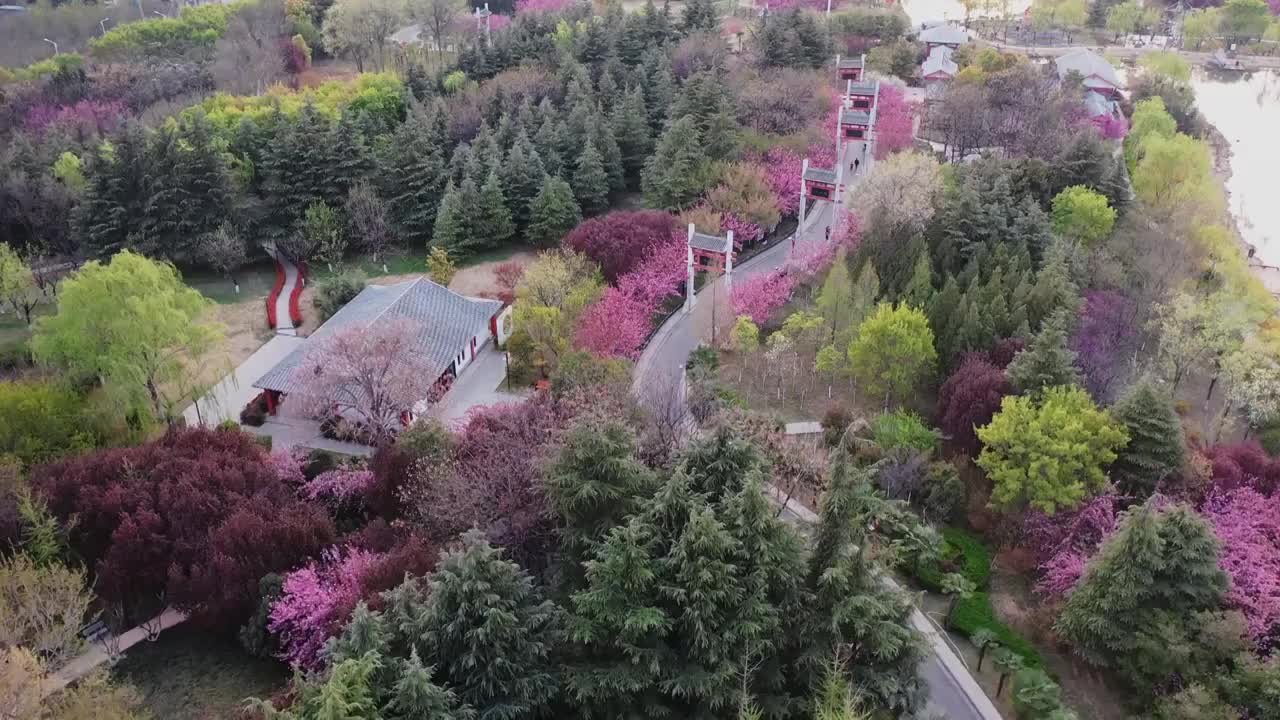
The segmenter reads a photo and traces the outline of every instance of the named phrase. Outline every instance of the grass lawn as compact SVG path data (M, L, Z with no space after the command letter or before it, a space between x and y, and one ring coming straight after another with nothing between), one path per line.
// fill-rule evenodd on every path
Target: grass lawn
M275 283L275 273L274 264L269 258L263 257L246 266L237 274L241 289L239 294L235 293L233 284L226 276L206 270L183 271L183 279L187 284L215 302L222 304L233 304L267 296Z
M234 640L223 638L184 624L165 631L155 643L142 643L130 649L125 658L112 669L113 678L133 684L144 697L144 703L156 720L220 720L237 717L236 711L247 697L266 698L285 685L289 675L286 667L278 662L253 658L247 655Z

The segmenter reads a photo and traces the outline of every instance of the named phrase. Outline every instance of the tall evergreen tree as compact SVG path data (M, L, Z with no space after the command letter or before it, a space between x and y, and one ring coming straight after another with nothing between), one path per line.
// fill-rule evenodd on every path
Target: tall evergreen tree
M845 251L841 249L837 253L835 261L832 265L815 299L815 304L827 327L827 343L835 342L837 333L845 331L850 325L854 308L854 291L852 279L850 275Z
M922 250L917 256L910 279L902 294L901 302L913 307L924 310L928 309L936 292L932 283L932 271L928 251Z
M636 458L635 439L630 429L619 421L587 417L575 423L570 429L561 448L545 473L546 492L565 526L561 530L564 547L575 556L581 558L613 528L622 523L624 518L637 512L641 502L657 489L653 473Z
M694 119L690 116L685 116L671 124L661 138L653 155L649 158L642 176L642 186L646 204L654 208L674 210L686 207L700 196L708 184L708 166Z
M454 257L466 255L475 250L472 241L471 211L467 204L477 199L478 192L471 180L467 178L461 188L455 187L452 181L447 184L434 225L431 246L445 248Z
M681 455L680 468L689 479L691 489L717 505L726 498L736 495L740 492L749 473L762 471L763 462L758 452L728 424L722 423L716 427L712 433L694 441Z
M612 128L606 117L602 115L596 115L593 120L589 134L592 145L598 149L601 155L602 164L607 176L609 190L615 192L622 192L626 186L622 154L619 146L614 136Z
M1118 458L1110 467L1110 476L1122 492L1142 498L1149 496L1163 479L1177 472L1183 465L1185 457L1180 421L1169 397L1157 391L1153 383L1148 380L1141 380L1112 409L1112 416L1125 426L1130 440L1124 448L1117 451Z
M541 189L530 205L530 223L528 227L527 237L530 242L539 247L555 247L565 235L581 222L581 214L571 187L567 182L557 176L545 175Z
M431 240L437 210L446 189L447 171L443 158L442 146L434 139L431 118L419 110L413 110L404 124L397 128L383 155L380 182L383 196L389 199L393 216L403 236L416 246L422 247Z
M549 116L543 119L533 139L534 146L543 162L544 169L549 175L564 177L568 174L561 151L561 142L556 118Z
M1173 629L1168 624L1190 621L1193 612L1218 609L1230 582L1218 563L1219 544L1209 524L1189 508L1178 505L1159 506L1150 501L1129 511L1093 558L1063 607L1056 624L1057 631L1074 646L1075 651L1099 667L1114 668L1128 679L1140 672L1144 653L1168 652L1168 642L1152 641ZM1197 629L1182 627L1183 638Z
M491 170L486 181L480 189L472 229L472 241L476 248L486 248L498 247L509 243L514 235L515 228L497 171Z
M544 171L541 159L526 135L522 131L517 136L507 156L501 170L504 194L517 230L522 231L528 227L530 221L531 203L541 190Z
M181 177L184 159L176 127L168 124L153 133L148 144L147 163L149 170L144 187L144 200L139 242L136 249L151 257L160 257L172 260L178 256L184 217L182 205L183 191Z
M139 241L147 194L146 185L149 170L147 140L144 128L139 124L127 123L123 129L108 142L102 144L93 159L86 167L86 193L78 208L76 222L85 241L86 248L92 252L108 254Z
M383 719L388 720L468 720L476 714L468 707L459 707L457 697L452 691L441 688L433 682L432 677L434 668L424 667L415 649L408 659L402 663L399 677L391 691L391 696L383 709Z
M444 555L436 572L431 577L429 598L424 620L432 660L440 677L465 702L476 710L479 720L518 720L542 715L557 692L557 682L552 663L559 631L559 618L555 606L544 598L527 572L501 557L501 552L491 546L480 531L474 529L463 536L461 549Z
M627 93L625 100L617 105L614 109L611 120L613 132L621 152L622 166L628 185L635 186L638 182L646 160L653 147L652 135L648 124L643 92L640 86L636 86Z
M575 195L584 214L589 215L598 214L608 208L609 180L600 154L593 143L589 139L577 160L577 165L573 174L572 183Z
M691 0L687 3L681 24L681 29L686 33L690 33L702 31L714 31L719 24L718 17L713 0Z
M1026 348L1017 354L1007 369L1007 375L1016 388L1024 394L1037 394L1049 387L1080 384L1080 375L1074 364L1076 353L1068 347L1068 326L1072 317L1065 311L1060 311L1048 320Z

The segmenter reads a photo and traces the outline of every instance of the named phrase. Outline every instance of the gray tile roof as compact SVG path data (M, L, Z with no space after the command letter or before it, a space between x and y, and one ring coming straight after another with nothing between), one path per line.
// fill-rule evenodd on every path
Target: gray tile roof
M861 55L848 57L841 57L838 64L838 69L861 69L863 66L863 59Z
M877 86L876 82L855 82L848 85L849 94L858 95L875 95Z
M804 179L834 185L837 177L835 170L810 166L804 175Z
M953 61L951 48L944 46L938 46L933 48L929 55L922 65L921 75L926 78L940 72L950 77L954 77L959 69L957 64Z
M296 389L292 376L294 369L302 363L308 347L346 327L369 327L381 321L396 318L407 318L421 325L422 332L415 342L435 379L445 371L458 353L472 338L485 332L490 318L501 309L502 303L495 300L474 299L453 292L425 278L421 277L389 286L368 286L312 334L304 345L296 349L254 383L253 387L288 392Z
M690 247L706 251L719 252L724 252L726 246L727 238L719 236L714 236L697 232L694 232L689 242Z
M938 44L957 45L968 43L969 39L967 32L954 26L945 24L929 28L920 33L919 38L921 42Z
M847 108L842 108L840 112L840 124L852 124L868 126L871 122L871 118L869 113L865 111Z
M1065 78L1068 73L1073 71L1079 73L1086 81L1086 86L1095 87L1099 86L1119 89L1123 86L1112 65L1100 56L1084 48L1059 56L1055 61L1060 78ZM1089 82L1090 78L1097 78L1102 83Z

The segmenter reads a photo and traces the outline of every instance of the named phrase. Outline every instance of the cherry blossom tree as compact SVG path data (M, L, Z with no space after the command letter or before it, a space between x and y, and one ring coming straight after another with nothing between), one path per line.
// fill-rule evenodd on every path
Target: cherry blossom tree
M300 389L290 393L290 400L298 402L304 412L319 416L334 412L349 413L366 426L378 445L387 440L400 428L402 415L428 395L437 374L426 362L416 340L422 333L418 323L401 317L366 327L345 327L326 337L314 339L303 361L292 375Z
M735 283L730 298L735 316L748 316L758 325L765 323L773 312L784 305L789 299L794 286L794 279L782 269L754 275Z
M374 478L371 470L363 469L339 468L322 473L303 486L303 494L310 500L328 500L341 502L360 499L372 486Z
M653 320L666 300L678 294L686 272L687 252L685 248L685 235L677 232L667 234L666 241L652 248L635 269L621 276L616 287L608 288L599 300L585 310L576 328L575 343L577 347L603 357L637 358L653 327Z
M574 0L518 0L515 4L516 14L540 12L557 12L571 6Z
M638 266L655 247L670 241L677 225L675 217L666 212L650 210L638 211L617 211L583 221L562 240L564 246L590 258L599 264L606 281L615 285L620 277Z
M882 81L877 99L876 116L876 140L874 145L875 159L881 160L896 152L911 147L914 139L914 110L911 104L907 101L903 88L893 83Z
M799 209L799 196L801 185L802 158L787 149L779 147L771 149L764 155L763 162L766 180L773 192L780 213L785 216L795 216Z

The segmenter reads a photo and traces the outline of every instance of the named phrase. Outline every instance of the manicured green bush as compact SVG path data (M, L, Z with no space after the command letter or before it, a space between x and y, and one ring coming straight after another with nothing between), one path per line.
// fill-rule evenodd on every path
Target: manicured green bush
M971 638L979 629L986 629L995 635L1000 645L1023 657L1027 667L1040 668L1043 664L1040 655L1029 640L1004 624L997 618L988 592L974 592L969 597L960 599L952 615L951 628Z
M908 448L920 451L929 451L935 447L939 439L939 435L937 431L927 426L919 416L909 411L899 410L892 413L885 413L875 418L871 423L872 439L883 449Z
M350 271L322 278L315 285L315 295L313 299L313 305L319 313L322 321L327 320L365 289L367 283L364 275L358 271Z
M915 576L924 587L934 592L941 592L942 576L952 572L960 573L980 590L986 590L989 585L993 556L991 551L981 538L967 531L957 528L944 528L941 533L944 541L940 559L937 563L921 563L914 571Z

